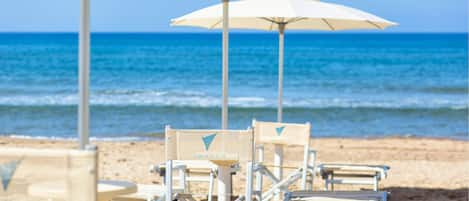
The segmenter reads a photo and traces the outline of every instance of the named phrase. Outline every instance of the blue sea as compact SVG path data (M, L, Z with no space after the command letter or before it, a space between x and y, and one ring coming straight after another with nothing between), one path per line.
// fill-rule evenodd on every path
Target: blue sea
M287 33L285 59L284 122L311 122L313 137L360 137L409 136L455 138L462 138L468 135L468 61L467 34L347 34L315 33L311 34ZM91 135L98 139L145 139L161 136L165 125L170 125L175 128L220 128L221 76L221 35L216 33L183 33L121 34L101 33L92 35L91 88ZM77 111L78 35L73 33L42 34L6 33L0 35L0 135L42 138L75 138L77 131ZM229 128L242 129L249 127L253 118L266 121L275 121L276 115L278 59L278 36L274 34L248 33L231 33L230 38L230 103Z

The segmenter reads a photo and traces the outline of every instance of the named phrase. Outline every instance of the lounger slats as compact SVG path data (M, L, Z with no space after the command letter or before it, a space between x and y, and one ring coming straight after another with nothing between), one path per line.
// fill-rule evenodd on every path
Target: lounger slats
M364 200L381 201L387 201L387 192L379 191L380 192L372 191L318 191L314 192L310 191L297 191L295 192L291 192L286 195L287 199L296 200L333 200L360 201Z

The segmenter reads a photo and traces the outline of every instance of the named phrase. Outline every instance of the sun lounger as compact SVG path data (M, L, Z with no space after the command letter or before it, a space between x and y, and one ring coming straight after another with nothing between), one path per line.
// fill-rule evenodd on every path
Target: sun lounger
M346 164L322 164L318 165L316 173L320 176L325 180L325 190L334 190L334 185L337 184L365 185L373 185L373 190L378 192L379 180L387 178L387 172L390 168L389 166L379 165L381 166L373 165L368 165Z
M34 149L12 148L0 148L0 176L1 180L0 189L0 200L18 200L27 201L48 200L71 201L97 201L97 155L95 150L88 150L84 151L74 150L54 150ZM52 183L61 185L60 191L44 187L48 192L37 192L33 189L41 189L42 185L48 185Z
M178 161L208 161L219 166L232 166L242 161L247 161L247 170L246 189L252 189L252 171L253 149L254 139L252 130L179 130L168 128L167 126L165 134L166 161L165 172L165 182L166 186L165 195L171 195L166 197L166 201L172 201L174 194L173 189L173 168ZM246 190L246 200L250 201L252 196L251 191ZM212 199L210 193L209 199Z

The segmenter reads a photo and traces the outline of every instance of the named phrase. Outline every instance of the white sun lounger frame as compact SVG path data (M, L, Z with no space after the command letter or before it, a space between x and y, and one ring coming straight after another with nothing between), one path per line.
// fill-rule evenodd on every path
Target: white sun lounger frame
M290 192L286 193L284 197L284 201L298 200L311 201L387 201L387 192L381 191L319 191L315 192L311 191L296 191L294 192Z
M330 190L334 191L334 184L366 185L372 185L374 191L379 191L379 180L387 178L387 172L390 168L389 166L381 165L369 165L347 164L321 164L317 166L316 175L322 177L325 181L325 185L324 189L327 191Z

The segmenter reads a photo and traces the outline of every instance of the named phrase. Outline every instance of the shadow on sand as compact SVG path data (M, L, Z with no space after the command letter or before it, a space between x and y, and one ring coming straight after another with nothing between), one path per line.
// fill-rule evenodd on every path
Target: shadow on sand
M455 189L439 189L417 188L390 187L390 188L381 189L390 192L389 200L394 201L467 201L469 200L468 196L469 188Z
M418 188L394 187L388 187L390 188L379 189L381 190L389 192L388 201L469 201L469 195L468 197L469 188L455 189L440 189ZM217 200L217 196L213 196L213 201ZM232 197L232 201L236 201L237 197ZM207 201L207 199L202 199L202 201Z

